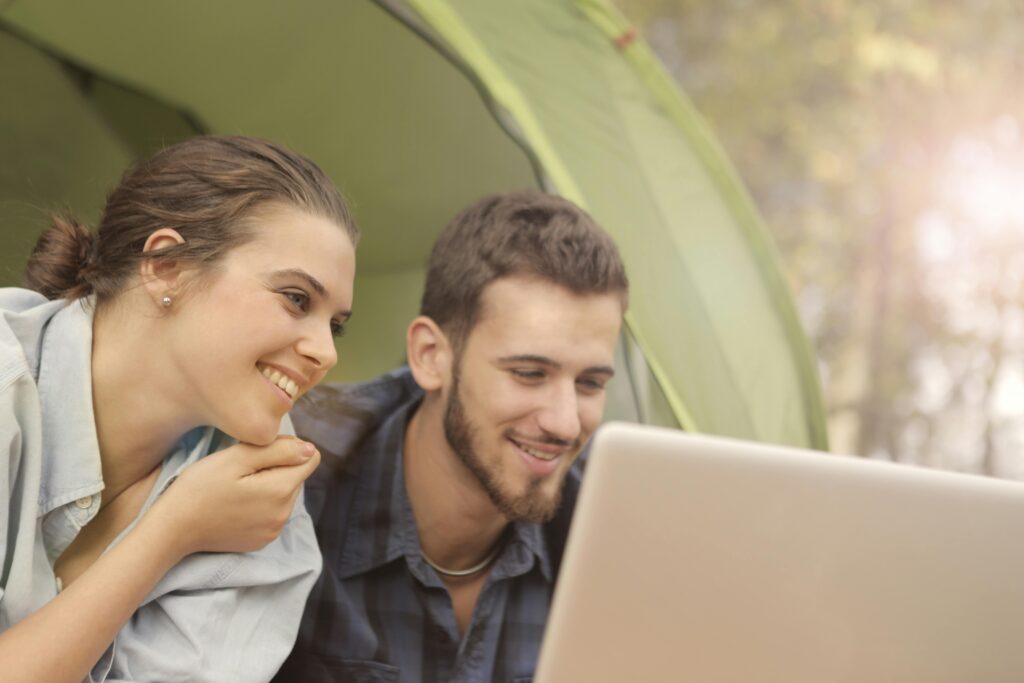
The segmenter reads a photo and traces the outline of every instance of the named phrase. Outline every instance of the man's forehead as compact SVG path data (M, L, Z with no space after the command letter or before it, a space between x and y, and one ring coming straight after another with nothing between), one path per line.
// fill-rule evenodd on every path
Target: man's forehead
M482 302L476 323L469 334L469 343L493 361L503 358L546 359L549 363L577 369L588 366L610 366L622 319L621 299L615 294L578 295L557 284L541 281L514 280L510 278L497 281Z
M618 309L617 316L620 320L624 312L624 295L618 292L596 293L578 293L559 283L534 275L515 274L496 279L484 287L480 296L476 319L477 324L489 317L501 317L516 313L531 313L535 315L547 312L553 314L560 312L561 308L597 301L614 302Z

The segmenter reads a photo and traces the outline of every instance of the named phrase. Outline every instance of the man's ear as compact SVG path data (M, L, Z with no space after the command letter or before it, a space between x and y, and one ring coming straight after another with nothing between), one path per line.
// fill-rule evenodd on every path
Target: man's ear
M415 381L426 392L442 390L450 382L453 357L451 345L447 337L434 320L426 316L418 316L410 324L407 330L406 349L408 362Z
M173 296L180 288L183 277L182 261L173 259L143 258L139 267L140 279L148 294L155 304L162 307L161 300L166 296ZM184 239L177 231L170 228L161 228L150 234L143 248L143 253L149 255L185 243Z

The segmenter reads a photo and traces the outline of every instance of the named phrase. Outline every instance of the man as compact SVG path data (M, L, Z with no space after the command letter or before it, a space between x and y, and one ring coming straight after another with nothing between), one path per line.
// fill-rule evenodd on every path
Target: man
M420 315L409 325L406 342L408 366L361 386L327 386L310 392L292 415L298 434L318 444L325 462L307 483L306 498L324 556L324 573L310 596L296 648L278 675L278 681L528 681L534 672L579 473L572 467L601 418L629 285L613 241L571 202L534 191L487 197L458 215L441 235L431 254Z

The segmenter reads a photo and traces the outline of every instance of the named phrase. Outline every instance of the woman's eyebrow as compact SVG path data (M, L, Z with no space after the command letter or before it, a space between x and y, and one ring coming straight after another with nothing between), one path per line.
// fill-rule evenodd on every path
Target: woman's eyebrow
M269 273L269 277L276 280L291 277L296 277L306 281L309 286L322 298L328 298L328 292L321 282L313 276L301 268L286 269L278 270Z
M283 269L270 272L267 277L271 280L278 280L290 278L298 278L304 280L315 293L320 297L325 299L329 298L327 289L319 280L301 268L292 268L288 269ZM352 310L343 310L338 313L344 322L349 320L352 314Z

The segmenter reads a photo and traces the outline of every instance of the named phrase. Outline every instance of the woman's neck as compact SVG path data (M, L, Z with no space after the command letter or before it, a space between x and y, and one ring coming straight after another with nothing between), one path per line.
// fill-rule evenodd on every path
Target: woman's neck
M158 465L181 436L191 428L186 400L176 397L177 390L168 378L175 373L163 362L153 319L145 315L127 315L134 301L115 301L97 310L93 323L93 342L91 363L93 408L105 487L103 500L111 500L125 489L148 475Z

